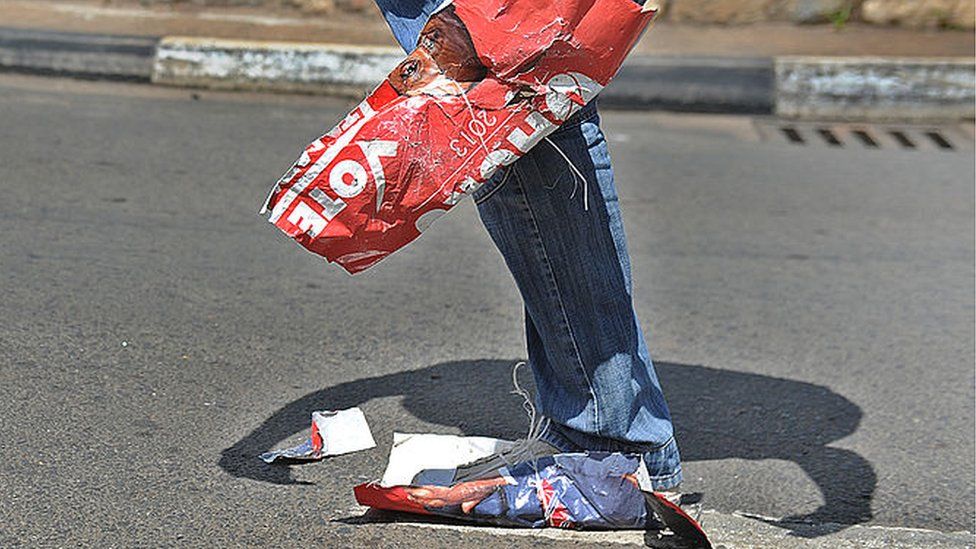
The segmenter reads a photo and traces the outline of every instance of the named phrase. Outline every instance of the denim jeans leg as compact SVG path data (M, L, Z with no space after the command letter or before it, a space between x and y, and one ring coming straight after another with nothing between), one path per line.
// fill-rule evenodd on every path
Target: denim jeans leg
M537 405L552 424L544 438L564 451L592 450L643 453L656 490L674 487L681 481L680 459L667 406L633 307L630 265L608 151L595 105L587 106L550 137L473 194L482 220L512 273L525 303L528 354L537 386ZM562 153L566 155L587 180L586 185L576 177ZM588 192L588 210L584 208L583 192Z
M474 193L481 218L509 266L525 302L528 353L538 388L537 401L541 410L553 423L545 439L565 451L596 450L643 453L656 490L671 488L681 481L680 457L673 436L669 412L632 306L630 266L606 143L600 128L595 105L591 104L550 137L587 179L589 211L583 209L584 184L576 180L565 159L548 143L541 144ZM408 52L414 49L421 29L442 0L376 0L400 45Z

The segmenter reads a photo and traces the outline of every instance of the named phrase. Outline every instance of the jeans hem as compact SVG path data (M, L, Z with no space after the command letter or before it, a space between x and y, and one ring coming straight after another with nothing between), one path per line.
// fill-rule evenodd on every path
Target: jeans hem
M671 474L664 476L649 476L652 486L655 491L668 491L676 488L683 482L683 471L679 465L678 468Z
M644 456L645 465L650 468L653 463L660 463L661 459L648 459L650 455L658 454L665 455L670 452L674 451L674 457L678 456L675 438L671 437L664 443L651 447L607 439L607 446L617 446L609 451L632 454L640 454ZM671 490L680 485L683 479L683 474L680 461L665 471L648 471L652 486L654 490ZM608 451L606 448L583 448L569 440L566 436L553 428L551 420L540 438L562 452L599 451ZM559 425L557 428L566 428Z
M552 423L551 418L540 438L562 452L573 452L583 450L580 447L572 442L559 432L552 430Z

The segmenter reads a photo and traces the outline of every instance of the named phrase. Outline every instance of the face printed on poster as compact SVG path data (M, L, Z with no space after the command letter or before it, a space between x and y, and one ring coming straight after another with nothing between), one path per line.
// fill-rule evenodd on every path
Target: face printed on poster
M610 81L633 46L658 11L629 0L453 0L433 14L421 32L417 46L364 101L331 131L311 143L272 189L263 211L270 212L268 220L307 249L353 273L365 270L418 237L432 222L544 139L599 93Z
M393 88L402 95L456 95L465 91L471 86L485 78L488 70L479 59L470 35L463 22L457 16L453 5L449 5L432 15L420 34L417 48L391 72L389 80Z

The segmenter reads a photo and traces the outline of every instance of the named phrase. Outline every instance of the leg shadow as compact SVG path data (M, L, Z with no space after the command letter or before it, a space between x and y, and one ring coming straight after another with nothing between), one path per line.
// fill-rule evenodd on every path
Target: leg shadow
M514 396L510 406L498 406L499 399L507 397L512 388L511 368L516 361L475 360L445 363L419 370L402 372L348 382L310 393L280 409L255 429L221 454L219 466L232 476L276 484L300 484L292 478L289 464L267 465L256 457L281 444L285 439L308 429L311 412L319 410L337 410L358 406L373 399L401 395L405 409L419 419L441 425L457 427L465 434L504 438L524 436L527 419L518 404L521 400Z
M855 432L863 415L859 407L840 395L823 386L760 375L727 371L700 366L658 363L657 368L672 412L677 437L684 461L701 461L734 458L752 460L776 459L794 462L801 467L822 493L824 503L812 513L787 517L780 525L814 523L860 524L872 519L871 504L877 481L876 474L868 461L856 453L828 445Z
M810 530L799 525L814 523L858 524L872 519L871 504L878 478L869 462L853 452L828 445L855 432L863 415L859 407L826 387L760 375L727 371L701 366L666 363L655 363L671 407L683 459L687 462L735 458L753 460L775 459L791 461L799 465L820 489L825 503L816 510L803 516L792 516L775 524L787 528L796 523L796 533ZM256 457L306 428L312 411L355 407L375 398L401 395L404 409L422 421L459 428L464 434L509 438L523 436L527 419L515 400L509 408L496 406L511 390L511 368L515 361L477 360L441 363L427 368L352 381L313 392L283 407L246 436L222 453L218 466L231 475L276 484L296 484L288 466L264 464Z

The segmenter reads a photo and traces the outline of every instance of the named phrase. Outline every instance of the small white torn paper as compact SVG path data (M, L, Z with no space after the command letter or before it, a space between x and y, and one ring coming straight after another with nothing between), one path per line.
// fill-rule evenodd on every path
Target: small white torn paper
M450 484L458 467L509 449L513 446L513 442L488 437L465 437L449 435L394 433L394 440L387 468L381 480L381 486L386 487L420 484ZM424 472L422 478L417 478L420 472Z
M312 460L374 448L376 445L363 412L357 407L349 409L337 411L313 411L310 436L306 441L296 447L264 453L259 456L264 462L271 463L278 459Z

